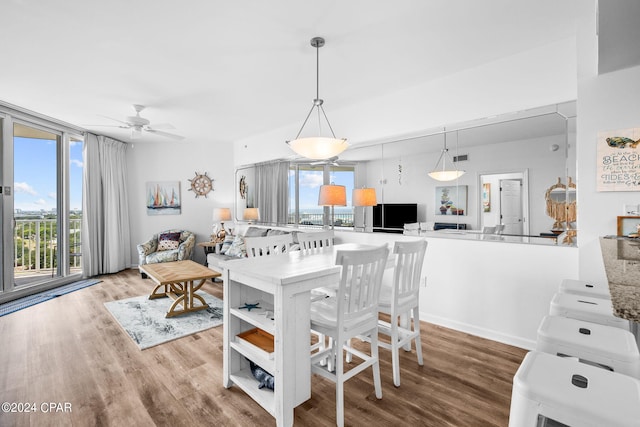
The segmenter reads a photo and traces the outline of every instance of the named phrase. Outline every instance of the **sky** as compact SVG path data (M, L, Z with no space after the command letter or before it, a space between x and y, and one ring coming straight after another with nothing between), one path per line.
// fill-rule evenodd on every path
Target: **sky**
M14 137L14 208L24 211L38 211L42 210L49 211L56 208L56 141L41 139ZM82 210L82 142L72 142L70 149L70 210Z
M318 198L320 187L323 183L323 173L321 169L316 171L300 171L300 188L299 192L300 200L300 210L321 209L318 205ZM347 204L346 209L351 209L352 193L354 185L354 172L332 171L330 174L330 183L338 185L342 185L346 186ZM295 193L295 188L292 181L295 177L294 171L290 171L290 197L292 201ZM291 203L291 209L295 209L294 203ZM334 209L340 209L340 206Z

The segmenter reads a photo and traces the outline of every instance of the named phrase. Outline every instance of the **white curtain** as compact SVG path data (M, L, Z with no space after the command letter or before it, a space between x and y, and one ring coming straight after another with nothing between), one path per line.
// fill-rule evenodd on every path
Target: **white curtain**
M256 165L256 207L260 210L261 223L280 225L286 225L288 218L288 200L289 196L288 191L289 162L276 162Z
M131 250L126 171L126 144L110 138L87 133L84 143L83 154L84 163L83 190L82 251L82 269L85 277L118 272L131 266Z

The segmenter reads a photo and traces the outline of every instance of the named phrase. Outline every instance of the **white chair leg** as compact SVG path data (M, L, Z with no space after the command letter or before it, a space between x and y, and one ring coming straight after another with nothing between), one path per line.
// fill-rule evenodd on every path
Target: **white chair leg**
M347 363L351 363L352 361L352 356L351 352L347 351L346 356L346 361ZM346 343L346 347L351 348L351 339L348 339Z
M374 382L375 394L378 400L382 398L382 393L380 372L379 355L378 342L378 338L377 329L372 331L371 336L371 357L375 360L372 366Z
M391 344L392 361L393 379L394 385L399 388L400 385L400 379L399 356L399 346L398 344L399 340L398 333L398 329L397 318L396 321L392 322L391 327L391 338L390 336Z
M343 376L344 372L343 360L342 347L342 343L340 343L340 346L336 345L336 350L338 350L338 346L340 351L336 351L336 378L336 423L339 427L343 427L344 423L344 380Z
M411 324L410 312L407 312L400 315L400 326L405 329L410 330ZM407 342L403 347L406 352L410 352L411 350L411 341Z
M336 366L336 350L334 338L330 337L329 338L328 348L330 348L329 355L327 361L327 368L329 372L333 372Z
M414 306L413 311L413 329L418 333L415 339L416 349L416 353L419 365L423 367L423 359L421 343L420 329L419 312L419 308Z

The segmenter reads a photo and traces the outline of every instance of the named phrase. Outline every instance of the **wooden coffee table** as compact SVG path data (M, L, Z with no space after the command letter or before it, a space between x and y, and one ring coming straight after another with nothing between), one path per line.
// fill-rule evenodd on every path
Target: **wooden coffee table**
M207 279L221 276L221 273L217 272L190 260L180 261L150 264L146 264L139 267L141 271L147 274L157 285L149 297L151 299L169 297L174 300L165 317L174 317L185 313L197 311L205 309L209 307L203 298L194 292L200 289Z

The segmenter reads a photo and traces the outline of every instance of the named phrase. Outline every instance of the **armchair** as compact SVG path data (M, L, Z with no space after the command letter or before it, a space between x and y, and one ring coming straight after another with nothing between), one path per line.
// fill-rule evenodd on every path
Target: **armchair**
M139 260L139 265L149 264L163 262L167 262L192 259L195 245L195 234L189 231L183 230L168 230L154 235L146 242L137 245ZM165 241L168 240L173 241L169 244L158 244L161 240ZM146 278L146 274L141 272L141 277ZM163 249L163 247L168 247L168 249Z

